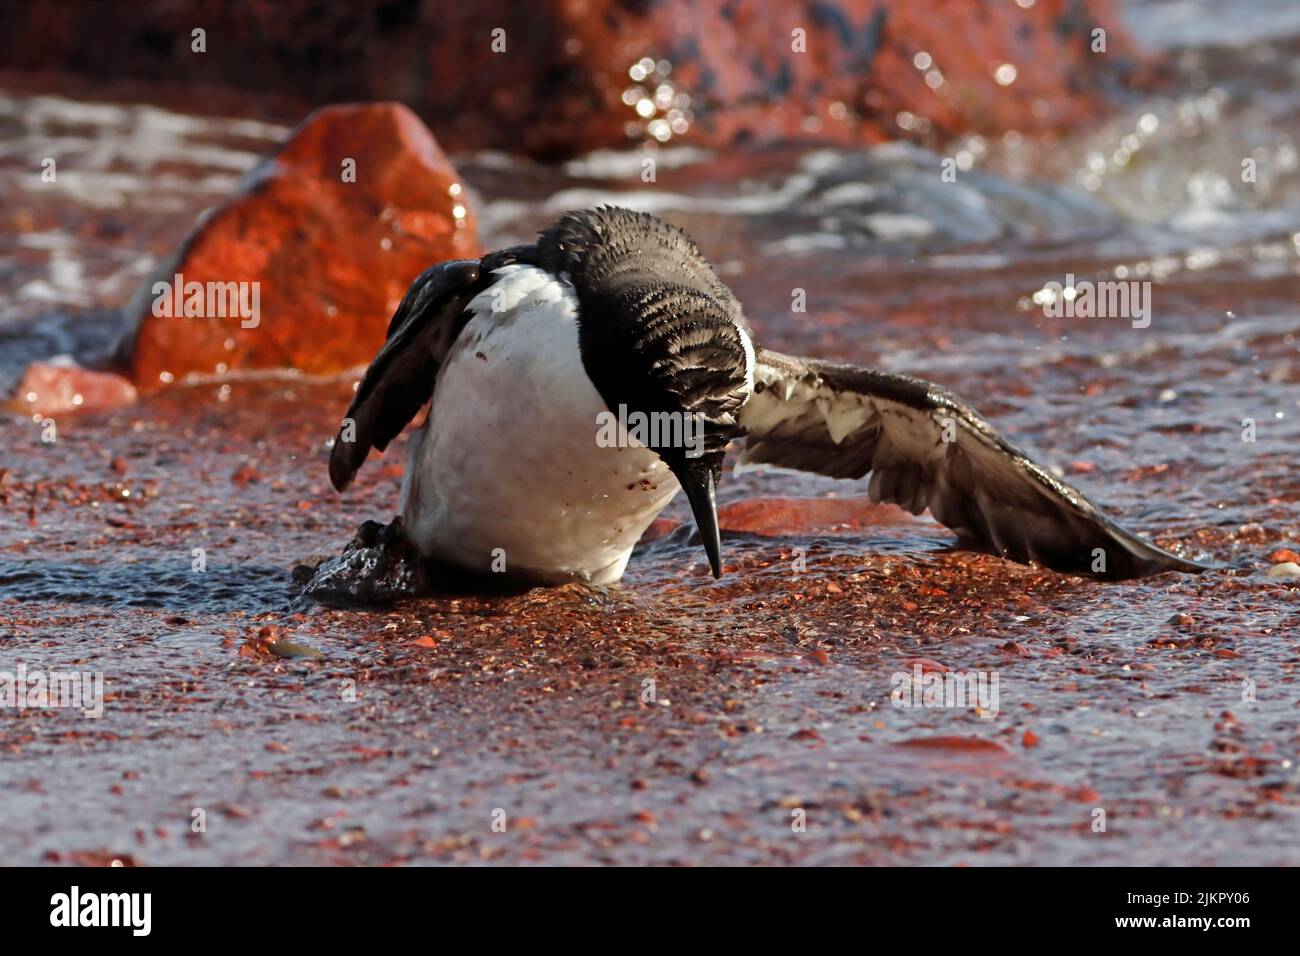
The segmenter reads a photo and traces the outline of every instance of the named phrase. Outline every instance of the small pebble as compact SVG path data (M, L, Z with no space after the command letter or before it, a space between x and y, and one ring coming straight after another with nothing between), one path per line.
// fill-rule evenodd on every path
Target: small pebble
M321 659L325 656L322 652L313 647L280 639L267 645L269 650L276 658L294 658Z
M1267 573L1269 577L1287 577L1300 576L1300 564L1292 562L1285 562L1271 566Z

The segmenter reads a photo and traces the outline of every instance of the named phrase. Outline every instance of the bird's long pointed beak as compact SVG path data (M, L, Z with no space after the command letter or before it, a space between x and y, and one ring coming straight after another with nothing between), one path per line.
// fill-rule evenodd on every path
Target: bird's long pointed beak
M716 509L715 484L711 468L694 469L687 467L677 476L690 504L695 522L699 531L715 579L721 578L720 535Z

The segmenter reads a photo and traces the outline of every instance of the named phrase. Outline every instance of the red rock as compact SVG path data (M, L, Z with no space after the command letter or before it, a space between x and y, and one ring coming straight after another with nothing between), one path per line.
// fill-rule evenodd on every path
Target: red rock
M78 867L135 867L139 865L133 856L126 854L115 853L105 850L89 850L87 851L73 851L59 855L59 861Z
M36 362L27 367L13 391L10 404L19 410L42 416L55 415L70 411L101 410L132 404L137 398L136 388L124 377L110 372L89 370L70 363Z
M1031 748L1039 746L1040 742L1040 737L1031 730L1027 730L1022 737L1022 745L1027 748Z
M926 130L946 136L971 132L1058 130L1096 115L1102 105L1100 74L1118 69L1130 50L1105 0L1071 6L1070 0L1040 0L1027 11L1014 4L954 4L928 0L835 0L792 5L775 19L761 2L678 2L650 4L645 19L652 27L642 43L673 64L672 80L698 103L700 135L714 143L810 136L848 142L875 141L915 135L899 127L899 113L921 119ZM1091 55L1085 39L1095 23L1108 27L1106 55ZM792 29L807 30L807 54L792 54ZM1015 81L1004 87L994 76L1002 63L1016 66ZM636 22L618 25L618 35L626 40L637 36ZM936 70L944 80L936 90L927 85L926 75ZM916 55L927 52L932 63L918 69Z
M672 531L679 526L680 522L674 519L661 516L653 520L648 528L643 534L642 541L647 542L664 536Z
M245 464L238 468L231 474L230 479L232 482L242 487L252 482L256 482L261 480L260 476L256 470L249 465Z
M266 643L252 639L249 639L241 645L238 652L238 656L261 660L267 660L272 659L274 655L270 648Z
M291 367L311 373L332 373L369 361L383 340L390 316L414 277L435 262L479 254L462 185L429 130L403 105L392 103L330 106L308 117L280 150L247 176L236 195L204 217L174 255L141 288L127 311L132 330L118 346L118 359L141 390L152 390L191 374L219 374L228 370ZM219 318L222 302L204 296L200 315L159 317L154 309L172 307L178 297L163 291L179 285L186 296L194 283L240 283L242 312ZM355 181L344 182L344 162L355 161Z
M965 751L978 751L1008 753L1007 748L995 741L983 738L943 735L934 737L914 738L898 742L894 746L918 749L931 749Z
M723 530L772 535L780 535L829 530L853 531L865 528L906 523L913 520L909 514L896 506L876 504L863 495L837 498L771 497L745 499L720 508L718 514L719 525Z
M945 673L949 671L949 668L943 664L930 659L922 658L911 658L904 660L903 665L908 671L912 671L919 665L923 674L930 673Z
M380 17L365 3L324 8L315 0L280 0L271 24L257 4L208 5L203 18L210 40L206 53L196 57L169 4L81 4L60 0L31 0L6 13L6 29L0 36L0 65L26 70L74 68L93 76L135 76L190 87L201 78L212 102L222 87L270 90L318 104L352 97L409 102L453 149L493 147L545 157L566 156L648 137L651 123L679 122L672 138L705 145L804 137L846 142L869 142L909 135L1058 131L1097 117L1110 90L1131 87L1135 58L1109 0L1038 0L1026 9L1014 3L954 3L943 0L805 0L772 6L760 0L554 0L526 5L507 0L410 6ZM691 99L641 117L623 93L640 86L649 99L664 82ZM629 70L645 57L672 70L636 79ZM1091 30L1106 28L1106 53L1090 52ZM995 77L1001 64L1015 66L1015 78L1004 86ZM795 30L803 30L803 52L796 52Z
M1295 563L1300 565L1300 554L1293 550L1289 549L1280 549L1269 555L1268 560L1270 564Z

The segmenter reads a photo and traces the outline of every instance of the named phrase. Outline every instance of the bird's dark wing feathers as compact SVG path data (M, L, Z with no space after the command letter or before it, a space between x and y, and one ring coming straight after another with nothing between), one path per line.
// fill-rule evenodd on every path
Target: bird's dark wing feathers
M479 261L460 260L441 263L428 269L413 282L391 319L386 341L367 370L350 405L330 455L329 470L332 484L339 491L346 489L372 448L383 451L431 397L439 368L466 321L464 311L484 271Z
M1057 571L1113 579L1138 577L1166 570L1197 572L1206 569L1136 537L1099 512L1083 494L1051 475L1002 437L968 404L935 384L911 377L758 351L754 393L740 415L740 424L747 434L741 464L768 464L843 478L871 477L868 491L873 500L896 503L917 515L927 508L937 520L957 532L963 543L1023 563L1033 562Z

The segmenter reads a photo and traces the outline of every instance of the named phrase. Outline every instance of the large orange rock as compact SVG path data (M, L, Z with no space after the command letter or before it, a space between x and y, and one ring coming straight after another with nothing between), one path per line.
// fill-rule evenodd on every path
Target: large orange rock
M427 127L400 103L329 106L307 117L282 148L247 175L235 197L202 216L194 231L141 288L129 308L130 331L119 345L116 358L141 390L150 391L186 376L289 366L311 373L332 373L370 360L382 342L389 319L413 278L434 262L479 254L463 186Z

